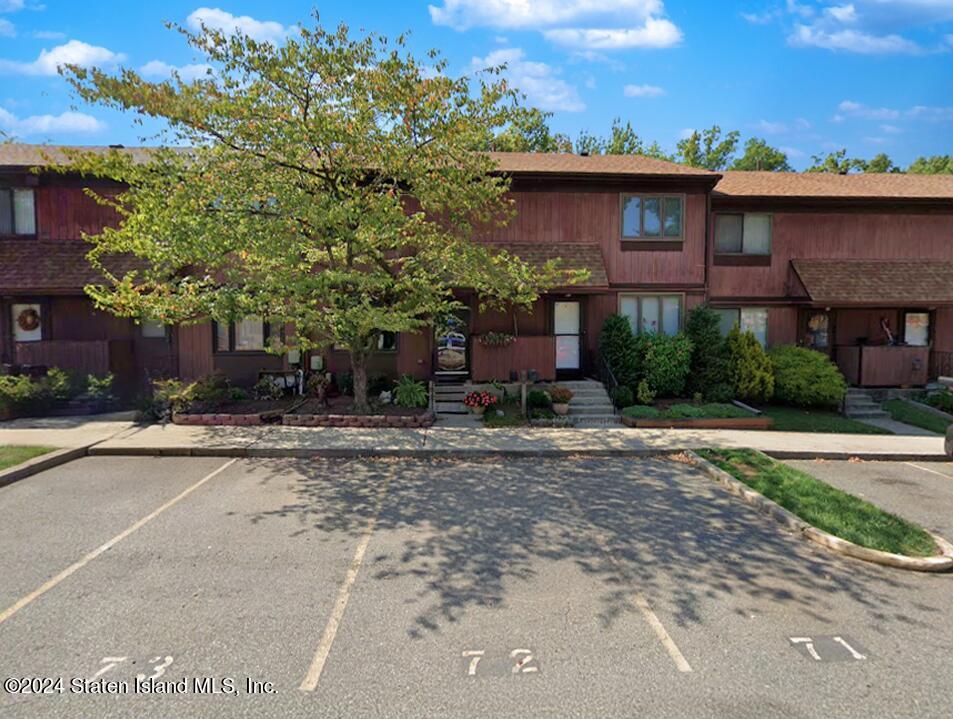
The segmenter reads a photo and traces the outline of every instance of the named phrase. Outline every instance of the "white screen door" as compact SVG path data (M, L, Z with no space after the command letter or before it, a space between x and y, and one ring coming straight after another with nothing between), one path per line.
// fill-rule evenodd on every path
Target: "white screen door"
M576 301L557 301L554 305L554 333L556 337L556 370L578 370L580 366L580 304Z

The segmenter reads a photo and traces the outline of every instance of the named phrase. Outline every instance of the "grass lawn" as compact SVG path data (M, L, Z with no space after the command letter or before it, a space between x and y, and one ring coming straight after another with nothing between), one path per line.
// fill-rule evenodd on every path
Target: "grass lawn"
M483 417L484 426L488 428L497 428L504 427L525 426L527 422L526 418L522 416L519 401L514 399L506 402L501 403L494 407L487 409ZM497 410L503 411L503 416L497 415Z
M893 399L884 403L883 408L890 413L891 417L895 420L931 431L940 434L945 434L949 423L946 419L929 413L906 403L899 399Z
M774 421L773 431L836 433L878 434L893 434L887 430L850 419L834 411L814 409L807 409L785 406L774 405L761 408L766 416L771 417Z
M0 470L8 468L38 456L45 454L54 450L54 447L9 445L7 446L0 446Z
M929 556L935 554L937 549L932 537L919 526L886 512L867 502L831 486L807 474L776 461L761 452L749 449L731 450L699 450L701 455L736 478L811 524L836 536L869 548L911 556Z

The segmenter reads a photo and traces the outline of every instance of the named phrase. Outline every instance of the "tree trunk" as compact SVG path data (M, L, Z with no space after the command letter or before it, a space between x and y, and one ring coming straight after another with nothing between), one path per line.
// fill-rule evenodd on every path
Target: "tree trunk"
M365 414L370 412L367 394L367 381L366 358L365 354L351 351L351 364L353 381L354 401L354 409L360 413Z

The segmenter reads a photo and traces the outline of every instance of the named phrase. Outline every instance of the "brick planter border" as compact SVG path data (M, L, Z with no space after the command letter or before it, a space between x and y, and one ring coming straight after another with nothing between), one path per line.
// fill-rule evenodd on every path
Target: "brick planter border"
M734 429L763 430L770 429L773 425L773 419L766 417L738 418L694 418L676 419L634 418L622 416L622 421L626 426L638 428L701 429Z
M435 420L435 414L429 411L419 415L352 415L330 414L285 414L282 418L282 424L286 426L327 427L372 428L420 428L432 426Z
M263 424L262 414L218 414L178 413L173 415L172 422L178 425L203 426L257 426Z

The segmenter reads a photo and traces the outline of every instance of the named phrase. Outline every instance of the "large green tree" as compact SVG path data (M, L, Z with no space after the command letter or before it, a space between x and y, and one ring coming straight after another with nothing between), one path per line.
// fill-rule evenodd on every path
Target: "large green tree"
M937 155L926 157L919 157L907 167L907 173L922 174L953 174L953 155Z
M717 124L703 131L693 131L688 137L681 140L677 143L677 161L690 166L703 168L714 171L725 169L728 165L737 148L740 135L739 131L729 131L722 136L722 130Z
M572 142L566 135L552 132L547 122L552 114L535 108L518 107L514 109L510 122L501 132L491 139L488 149L507 152L527 152L550 153L572 151Z
M393 43L374 35L352 36L347 27L324 29L316 22L277 45L207 28L195 33L177 28L213 68L205 78L150 83L129 69L117 76L69 65L63 72L82 100L167 121L166 148L147 153L76 154L66 169L117 179L128 187L114 197L97 197L118 211L121 223L92 237L91 261L102 269L109 282L86 288L96 305L118 315L184 323L258 316L277 327L295 326L294 336L284 336L274 351L342 346L350 352L357 409L367 411L366 362L381 333L417 331L457 306L452 287L472 287L486 304L530 305L546 285L572 283L579 274L560 271L554 261L538 268L469 240L481 228L509 220L512 210L507 179L495 174L492 159L472 148L489 146L493 137L513 120L514 95L499 78L499 67L469 79L444 75L445 62L432 52L424 63L409 54L401 37ZM135 255L142 269L119 275L109 273L108 257L116 253Z
M744 153L731 164L729 169L744 171L775 171L790 172L792 169L784 152L768 145L765 140L758 138L751 138L744 144Z

